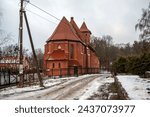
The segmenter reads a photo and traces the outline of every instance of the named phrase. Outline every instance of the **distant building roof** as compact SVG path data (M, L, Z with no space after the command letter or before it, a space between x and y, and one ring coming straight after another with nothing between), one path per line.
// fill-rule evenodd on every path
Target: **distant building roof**
M11 67L17 65L19 65L19 58L16 56L0 56L0 67ZM29 61L27 57L23 57L23 63L24 67L28 67L29 69Z
M1 55L0 59L0 63L19 63L19 59L15 56L4 56L2 57Z

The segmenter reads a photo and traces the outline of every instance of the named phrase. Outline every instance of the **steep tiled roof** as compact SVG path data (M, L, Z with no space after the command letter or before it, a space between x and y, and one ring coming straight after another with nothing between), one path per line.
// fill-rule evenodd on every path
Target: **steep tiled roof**
M67 19L64 17L63 17L59 24L52 35L48 40L48 41L53 40L62 40L66 39L71 40L78 40L79 42L80 39L76 33L74 29Z
M87 27L85 23L84 21L80 28L80 31L83 32L87 32L91 33L91 32Z
M73 17L71 17L71 21L70 22L76 32L76 33L79 37L81 40L83 38L81 32L79 28L75 22Z

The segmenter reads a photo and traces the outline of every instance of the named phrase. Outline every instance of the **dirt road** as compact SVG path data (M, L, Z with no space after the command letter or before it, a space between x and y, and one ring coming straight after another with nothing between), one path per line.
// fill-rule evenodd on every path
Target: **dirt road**
M64 82L61 83L61 84L53 86L50 90L45 93L42 93L37 96L31 96L23 99L27 100L25 99L31 99L46 100L57 100L72 99L76 99L74 98L78 96L76 95L77 91L79 96L79 91L80 93L84 93L80 90L83 90L84 86L85 87L91 82L95 79L101 76L99 75L91 75L93 76L89 76L82 78L78 78L77 76L76 80L71 80Z
M90 74L92 75L87 74L89 75L84 75L77 77L69 77L54 79L48 79L44 81L46 88L42 88L37 86L21 88L12 88L2 91L1 95L0 96L1 97L0 99L5 99L24 100L79 100L87 100L85 99L93 100L97 100L109 99L110 95L110 93L114 94L115 92L109 89L115 89L113 85L111 87L111 85L114 81L114 80L111 76L111 74Z

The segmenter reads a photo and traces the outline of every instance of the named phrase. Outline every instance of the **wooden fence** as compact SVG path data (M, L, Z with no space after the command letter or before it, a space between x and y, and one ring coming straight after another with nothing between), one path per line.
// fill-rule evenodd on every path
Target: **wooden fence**
M20 81L19 76L19 69L17 68L0 68L0 88L9 87L9 86L18 85L19 81ZM33 85L38 83L37 75L35 69L31 69L33 70L24 70L23 79L23 86L28 86Z

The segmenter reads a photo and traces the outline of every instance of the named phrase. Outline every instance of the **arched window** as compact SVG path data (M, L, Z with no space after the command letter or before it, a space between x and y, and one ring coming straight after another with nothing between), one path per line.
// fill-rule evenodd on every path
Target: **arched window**
M61 64L59 62L59 68L61 68Z
M54 62L52 68L55 68L55 64Z
M70 59L74 59L74 45L72 43L70 46Z

